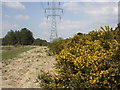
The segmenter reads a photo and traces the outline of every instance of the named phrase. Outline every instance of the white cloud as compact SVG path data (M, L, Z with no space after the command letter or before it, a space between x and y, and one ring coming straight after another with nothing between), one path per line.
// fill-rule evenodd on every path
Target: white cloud
M74 36L75 34L79 32L83 33L87 33L93 30L98 30L100 26L104 26L103 27L106 25L110 25L109 26L114 28L115 26L116 28L117 20L118 10L117 12L118 7L117 3L109 3L103 2L105 3L101 2L97 3L98 2L88 3L71 2L67 2L63 4L63 7L65 12L64 16L68 18L66 20L66 18L61 20L60 26L59 24L57 28L58 34L58 36L61 37L66 38ZM43 23L39 24L39 29L41 33L41 37L45 37L43 38L49 40L50 34L51 29L50 29L51 27L46 23ZM46 21L46 18L44 18L42 19ZM78 17L78 20L75 19ZM68 15L71 14L70 16ZM49 26L49 28L47 27ZM66 15L68 16L65 16ZM82 17L84 18L81 18Z
M65 38L71 36L73 36L75 34L77 34L75 33L84 28L84 24L81 23L83 22L78 21L64 20L63 19L58 27L57 26L58 36L59 36L64 38L65 36ZM38 26L38 27L40 31L40 37L48 40L49 41L51 30L51 25L52 24L48 23L42 22L44 23L40 23Z
M64 0L62 1L71 2L119 2L119 0Z
M74 9L74 11L78 10L79 4L80 3L77 3L73 2L75 3L71 2L67 2L69 3L64 3L63 6L63 8L69 11L73 11Z
M26 8L22 3L18 2L5 2L2 4L10 8L19 9L26 9Z
M106 25L110 25L109 26L114 28L114 26L115 28L117 23L114 22L116 21L112 22L112 19L106 18L105 17L103 21L102 19L104 18L101 17L97 18L96 16L95 18L91 18L90 20L79 21L67 20L66 19L62 20L60 25L58 29L58 32L60 36L66 38L72 36L73 36L77 33L79 32L84 33L88 33L90 31L94 30L98 30L100 26L104 26L103 27Z
M21 15L17 15L14 17L18 20L26 20L30 18L28 15L23 15L19 14Z
M42 23L41 23L37 26L40 28L42 28L47 29L49 25L50 24L44 22Z
M44 23L40 23L38 26L38 29L40 33L36 33L37 36L43 39L45 39L49 41L50 33L50 24L48 23L42 22ZM44 19L46 20L45 17Z
M77 32L83 29L84 28L84 24L83 23L79 21L75 21L69 20L64 19L63 21L62 19L60 26L58 28L58 32L60 37L65 37L66 38L72 36L77 33ZM82 32L83 31L81 31L81 32Z
M18 28L18 25L16 24L12 24L8 22L4 21L2 23L2 29L14 29Z
M45 21L46 21L50 18L47 19L45 16L43 19Z
M0 20L0 38L2 38L2 22Z
M63 19L65 20L62 20L60 25L59 28L60 32L62 33L64 30L64 33L74 34L80 30L81 30L82 33L83 32L87 32L85 31L87 30L83 31L82 30L86 28L86 25L90 22L88 21L89 22L85 21L75 21L69 20Z
M12 16L8 15L4 15L3 17L8 18L13 18L19 20L26 20L30 18L30 16L26 15L18 14L20 15Z
M57 1L66 2L118 2L120 0L59 0ZM52 0L4 0L4 2L14 2L12 1L16 2L14 1L27 2L49 2L47 1L52 2Z
M18 26L20 25L14 24L12 24L6 21L3 21L2 24L2 32L3 36L10 30L14 30L20 27Z
M84 9L85 11L85 13L92 15L100 15L98 16L105 15L117 15L118 11L117 12L118 7L117 3L99 3L95 5L95 3L94 3L90 5L86 5Z
M82 25L87 27L83 27L87 30L91 28L92 29L91 27L94 27L94 30L97 25L99 28L100 24L101 26L104 25L111 25L113 28L113 25L117 24L118 14L118 7L117 3L112 3L108 2L110 3L103 2L105 3L101 2L96 2L92 3L94 2L84 3L74 2L70 2L68 3L64 3L63 8L65 8L66 11L68 11L68 13L74 14L76 15L77 13L77 17L80 18L82 16L84 16L82 20L78 19L82 22L78 24ZM73 22L72 19L71 22ZM88 27L90 28L87 28Z
M80 21L76 21L66 20L62 20L61 22L60 29L64 31L65 30L80 30L78 29L83 28L83 26L81 22Z
M112 17L110 20L110 18L106 16L107 17L97 17L91 18L88 20L86 19L82 21L76 21L64 19L61 20L60 25L59 24L57 28L58 34L58 36L61 37L66 38L74 36L75 34L79 32L84 33L88 33L90 31L94 30L98 30L100 26L102 26L109 25L109 26L114 28L115 26L116 28L116 24L117 24L115 20L114 19L115 19L114 16L112 20ZM42 23L40 24L39 25L39 29L41 34L40 34L42 38L47 39L49 42L50 33L51 29L50 25L49 25L46 23Z
M91 15L110 15L113 14L111 15L116 14L118 13L118 7L117 3L99 2L100 3L96 2L87 3L73 2L68 2L63 4L63 8L67 11L70 11L71 13L78 14L82 14L83 13Z
M12 16L6 15L3 16L6 18L10 18Z

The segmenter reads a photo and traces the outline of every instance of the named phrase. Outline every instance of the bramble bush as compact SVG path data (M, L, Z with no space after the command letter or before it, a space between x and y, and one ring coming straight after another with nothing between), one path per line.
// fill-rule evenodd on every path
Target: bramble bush
M118 33L117 32L115 36L114 33L116 31L111 29L107 26L105 26L105 28L101 27L101 29L97 31L90 32L89 34L84 34L76 35L68 40L66 44L64 44L64 46L60 53L56 55L56 59L57 63L54 64L54 68L56 69L54 72L54 74L46 74L46 77L49 77L50 80L46 84L43 77L42 79L43 87L56 88L99 88L120 88L120 62L118 58L120 58L119 51L120 53L120 44L117 38L116 40L114 37L118 37L116 36L120 34ZM118 30L117 28L116 33Z

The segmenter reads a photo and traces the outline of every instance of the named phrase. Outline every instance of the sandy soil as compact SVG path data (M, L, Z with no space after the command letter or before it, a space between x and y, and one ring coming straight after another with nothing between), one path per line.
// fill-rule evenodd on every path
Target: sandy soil
M36 82L36 80L39 73L40 75L40 70L49 71L50 73L52 69L51 65L55 62L55 58L52 56L48 56L47 54L48 48L46 47L37 47L33 49L28 51L21 54L20 57L13 59L15 60L9 60L11 61L9 65L4 65L3 63L2 70L2 88L39 88L40 86L38 82Z

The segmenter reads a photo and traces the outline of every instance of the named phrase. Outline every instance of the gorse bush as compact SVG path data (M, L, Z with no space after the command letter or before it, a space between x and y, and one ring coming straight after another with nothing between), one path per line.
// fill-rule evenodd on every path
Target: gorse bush
M63 49L63 45L66 44L64 43L68 41L61 38L57 38L59 39L56 39L49 43L48 48L49 48L52 53L53 51L53 54L59 54L59 52Z
M47 85L50 88L93 88L120 88L120 69L119 67L120 63L118 58L120 58L119 54L120 50L120 44L117 38L115 40L115 36L117 37L119 33L116 33L116 35L113 33L118 31L118 29L114 30L111 29L107 26L105 26L105 28L100 27L102 28L100 30L91 32L90 33L85 35L85 34L76 35L68 40L66 44L64 44L63 48L60 53L56 55L56 59L57 63L54 64L54 68L57 68L53 76L51 73L51 81L49 83L43 85Z

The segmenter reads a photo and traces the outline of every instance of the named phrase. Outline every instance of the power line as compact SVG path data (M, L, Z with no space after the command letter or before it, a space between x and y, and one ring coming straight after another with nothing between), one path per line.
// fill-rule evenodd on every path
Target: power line
M41 3L40 1L42 9L44 10L44 6L42 1Z
M55 20L60 19L61 21L61 15L56 13L58 12L56 11L61 11L61 13L63 13L63 9L61 8L60 7L60 3L59 1L57 6L57 2L54 1L56 0L51 1L53 2L48 2L48 8L45 8L45 12L47 15L47 19L50 19L51 21L51 28L50 41L52 41L57 38L58 38L57 29L57 21ZM49 12L48 13L48 11L49 11ZM58 19L58 17L59 17L59 18Z

